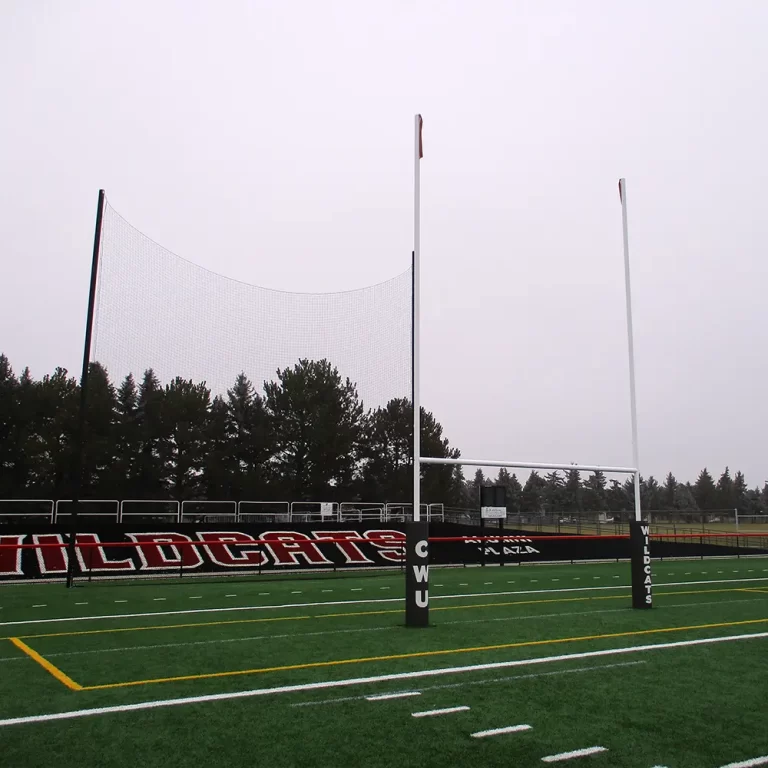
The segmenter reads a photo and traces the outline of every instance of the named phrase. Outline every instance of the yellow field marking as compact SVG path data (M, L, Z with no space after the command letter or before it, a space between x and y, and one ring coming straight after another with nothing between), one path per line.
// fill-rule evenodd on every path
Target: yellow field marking
M464 653L480 652L585 641L589 641L665 633L740 626L761 623L768 623L768 618L677 627L672 627L630 631L615 633L544 640L539 640L442 650L413 652L398 654L297 664L223 672L207 673L87 686L81 689L89 691L145 685L160 683L189 681L308 669L374 662L378 662Z
M340 612L321 614L250 619L224 620L148 626L99 629L25 635L18 636L25 639L66 637L142 631L205 627L274 622L297 621L313 619L370 616L403 613L403 608L368 611ZM430 606L430 611L451 611L467 609L487 608L560 603L626 599L631 598L631 593L621 595L607 595L564 598L553 598L530 600L507 601L462 605L440 606ZM722 593L748 591L744 588L720 588L722 589L692 590L654 593L656 597L667 596ZM12 639L9 637L0 637L0 639ZM755 587L752 591L759 592ZM695 602L690 605L695 608Z
M18 648L41 666L55 678L62 683L68 688L75 691L83 690L83 687L74 681L62 671L17 637L12 637L8 639Z
M743 588L738 591L757 593L766 594L768 594L768 589L764 588Z

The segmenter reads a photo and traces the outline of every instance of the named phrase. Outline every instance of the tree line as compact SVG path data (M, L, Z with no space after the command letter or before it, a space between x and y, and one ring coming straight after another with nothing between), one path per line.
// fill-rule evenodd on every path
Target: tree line
M390 400L384 407L366 410L352 381L343 378L327 360L300 360L292 367L280 370L259 391L243 372L224 396L213 396L206 384L177 377L163 386L150 368L138 382L130 374L116 387L101 364L91 363L89 371L80 498L335 501L374 500L407 502L412 497L412 404L404 398ZM0 498L71 498L80 384L62 367L36 381L26 368L17 378L6 356L0 354ZM462 475L458 467L423 467L422 478L424 498L460 505L463 491ZM432 414L422 409L422 449L431 456L456 458L460 455L443 435L443 429Z
M130 373L116 386L100 363L90 364L82 467L81 498L156 499L371 501L407 502L412 497L412 404L407 398L391 399L385 406L366 410L353 382L344 378L328 360L300 360L293 366L279 371L259 389L242 372L224 396L213 396L206 384L177 377L164 385L150 368L137 382ZM35 381L27 368L17 377L5 355L0 355L0 498L71 498L75 434L80 396L78 381L61 368ZM577 471L530 474L524 483L503 468L495 478L486 478L481 469L466 481L459 467L422 466L423 501L471 509L479 507L479 486L492 483L506 486L508 513L536 515L547 512L620 511L633 508L633 480L608 480L601 471L584 476ZM768 514L768 487L748 489L743 473L726 468L717 480L704 468L694 483L677 481L670 472L661 484L653 477L641 478L642 508L688 512L738 509L741 515ZM461 451L451 446L435 416L422 408L422 455L459 459Z

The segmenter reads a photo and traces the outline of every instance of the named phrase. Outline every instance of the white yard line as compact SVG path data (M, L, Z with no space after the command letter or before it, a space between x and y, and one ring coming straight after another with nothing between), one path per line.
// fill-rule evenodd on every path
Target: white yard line
M436 716L466 711L470 711L470 707L462 705L463 706L457 706L425 711L415 712L412 713L412 717L416 718L420 718Z
M509 726L471 733L472 738L481 738L504 734L531 730L532 726L525 724L521 724L519 725Z
M395 598L368 598L352 600L328 601L247 606L217 607L202 609L188 609L182 610L66 617L0 622L0 627L79 621L89 621L160 616L271 610L349 605L374 604L404 602L403 596ZM539 595L540 594L561 594L577 592L587 592L629 589L631 585L612 585L608 586L528 590L442 595L433 596L431 601L444 600L456 600L481 597ZM768 577L755 577L752 578L661 583L654 584L654 588L706 585L715 584L732 584L768 581ZM270 593L259 593L260 597ZM661 593L666 596L675 593Z
M98 715L120 713L185 705L317 690L331 689L399 680L408 680L497 669L509 668L615 655L655 651L674 648L768 638L768 632L690 640L602 650L499 662L423 670L357 678L323 681L181 698L147 701L130 704L20 717L0 720L0 727L33 723L72 719Z
M722 768L753 768L757 766L768 765L768 756L764 756L744 761L733 763L720 767Z
M588 756L608 751L605 747L598 746L575 750L570 752L560 753L548 756L542 758L542 762L549 763L558 762L580 757Z
M648 662L641 660L639 661L623 662L560 670L549 672L542 672L508 676L472 681L464 681L457 683L441 684L421 687L419 693L431 691L501 683L513 681L571 674L623 667L642 665ZM291 707L299 707L316 706L347 702L373 698L366 695L339 697L334 698L301 702L293 703Z

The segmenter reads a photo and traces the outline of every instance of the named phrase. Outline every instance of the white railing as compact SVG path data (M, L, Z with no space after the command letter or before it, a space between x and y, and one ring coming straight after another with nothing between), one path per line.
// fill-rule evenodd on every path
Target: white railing
M48 521L52 523L54 519L55 501L50 499L0 499L0 519L5 517L9 518L18 517L47 517ZM11 505L15 506L24 505L34 505L40 508L43 504L47 507L46 511L2 512L2 505Z
M122 522L130 522L132 518L170 519L174 522L179 522L180 516L180 503L177 501L132 499L121 501L120 510L120 518ZM144 511L126 511L125 504L138 505L160 505L172 507L173 511L165 512L152 511L148 512Z
M385 521L385 516L386 504L373 502L342 502L339 507L338 518L339 522L353 521L375 520L381 522Z
M333 502L307 501L309 502L292 502L290 506L290 520L298 522L312 522L316 521L327 522L334 522L339 520L339 503Z
M115 499L89 499L78 501L78 505L84 506L97 504L114 506L114 512L92 511L78 511L78 517L90 517L113 518L114 522L119 522L120 514L120 501ZM70 517L73 513L61 511L62 505L74 504L74 501L70 499L64 499L55 501L54 518L54 522L58 522L60 517Z
M412 519L413 503L355 502L339 502L237 501L191 500L179 501L155 499L84 499L79 501L78 518L101 518L116 522L130 523L154 521L163 522L194 522L197 517L207 522L283 523L292 522L405 522ZM71 499L0 499L0 523L36 517L51 523L71 518L72 513L68 507L74 503ZM444 504L421 504L422 519L445 521ZM9 506L15 509L11 512L2 511ZM28 507L31 511L21 511L21 507ZM101 505L101 509L94 511L95 505Z
M181 504L181 513L180 522L196 522L193 518L203 518L203 522L236 522L238 518L238 503L234 501L185 500ZM202 511L184 511L202 508L200 507L215 510L210 512ZM215 511L217 507L220 510L223 508L231 511Z
M286 522L290 522L290 503L286 501L273 502L263 501L241 501L238 505L238 522L267 522L271 523Z

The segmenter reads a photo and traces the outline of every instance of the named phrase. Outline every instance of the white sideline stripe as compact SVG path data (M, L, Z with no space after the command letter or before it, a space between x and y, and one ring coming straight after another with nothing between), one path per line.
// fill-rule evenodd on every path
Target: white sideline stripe
M407 680L445 675L542 664L586 658L590 658L733 641L768 638L768 632L689 640L576 653L464 666L432 669L365 677L307 683L173 699L147 701L131 704L4 719L0 720L0 727L38 722L46 722L122 712L135 711L165 707L297 692L329 689L398 680Z
M367 701L371 702L388 700L411 697L420 696L422 692L418 691L405 691L407 692L402 692L387 694L382 694L364 697Z
M419 718L437 716L470 710L469 706L461 705L463 706L457 706L425 711L415 712L412 713L412 717Z
M40 619L0 622L0 627L64 622L101 620L209 613L223 613L237 611L251 611L317 607L404 602L404 596L395 598L371 598L351 600L248 606L241 606L134 613ZM629 589L631 585L613 585L597 587L491 592L432 596L432 601L462 599L482 597L569 593ZM655 583L654 588L731 583L763 582L768 581L768 576L742 579L708 580L685 582ZM270 593L259 593L260 596Z
M608 751L607 748L600 746L596 746L548 756L542 758L542 762L550 763L557 762L600 753Z
M561 670L500 677L475 681L470 681L421 687L421 692L457 688L476 685L483 685L529 679L609 669L620 667L643 665L648 662L644 660L639 661L623 662L612 664L583 667ZM369 698L365 695L360 696L338 697L334 698L293 703L290 707L302 707L323 705L353 701L357 701Z
M532 726L525 724L519 724L521 725L510 726L476 732L471 734L472 738L483 738L485 737L503 734L531 730Z
M744 761L730 764L720 767L723 768L751 768L768 764L768 756L764 756Z

